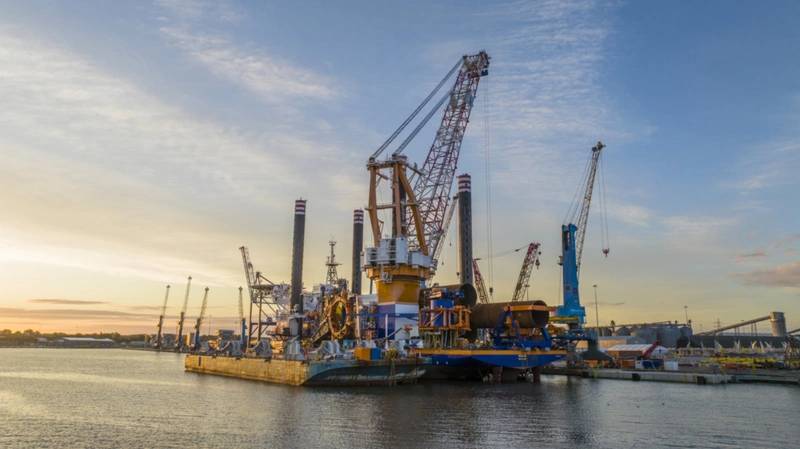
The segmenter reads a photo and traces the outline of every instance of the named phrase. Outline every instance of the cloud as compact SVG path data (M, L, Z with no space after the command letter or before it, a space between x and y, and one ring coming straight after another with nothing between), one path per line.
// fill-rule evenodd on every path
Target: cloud
M612 203L608 205L608 212L609 216L618 220L624 223L642 227L648 226L652 216L652 212L647 208L632 204Z
M246 50L238 47L226 38L192 31L184 27L166 26L159 29L167 41L184 52L195 61L203 65L214 74L246 89L257 95L264 101L273 103L288 98L304 98L316 100L331 100L339 95L329 79L312 71L293 64L259 50Z
M730 185L743 194L752 194L769 188L794 183L795 175L800 169L800 141L785 140L761 145L753 150L741 164L740 170L744 172L739 180Z
M671 216L664 219L663 221L667 228L668 233L680 238L695 240L712 238L723 230L737 223L736 219L732 218L705 216Z
M244 14L227 1L223 0L155 0L154 4L174 17L184 21L196 21L207 18L228 22L237 22L244 18Z
M749 260L762 258L767 257L767 252L760 250L749 253L740 254L736 256L736 262L744 262Z
M106 301L80 300L62 299L30 299L27 301L32 303L47 304L70 305L91 305L108 304L108 302Z
M751 271L748 273L738 273L734 275L747 285L754 285L772 287L800 287L800 261L783 264L769 269Z
M488 97L490 137L495 182L507 192L519 192L521 188L538 199L569 201L591 147L600 138L612 138L618 135L601 85L599 80L605 53L605 42L612 29L606 12L594 2L581 0L564 2L555 0L533 3L521 1L503 5L492 5L487 12L481 14L481 21L503 31L490 37L486 45L492 58L492 67L478 95ZM480 98L475 107L479 117L486 114ZM437 51L448 47L438 44Z
M91 309L29 309L10 307L0 307L0 313L6 319L32 318L46 320L86 320L109 319L137 320L144 319L157 319L159 315L143 313L135 313L111 310Z

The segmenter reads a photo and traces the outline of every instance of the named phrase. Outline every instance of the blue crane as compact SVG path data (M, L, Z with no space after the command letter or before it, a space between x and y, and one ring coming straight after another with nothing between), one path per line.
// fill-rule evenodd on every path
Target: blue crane
M602 150L605 146L599 141L592 149L591 156L584 177L584 187L582 199L576 198L561 229L562 237L562 253L559 263L562 267L563 303L557 310L557 316L565 321L572 320L573 324L583 325L585 321L585 308L581 305L579 291L579 275L585 235L587 227L589 211L598 167ZM603 255L608 256L606 219L604 213L601 223L603 230ZM603 194L601 190L601 202Z

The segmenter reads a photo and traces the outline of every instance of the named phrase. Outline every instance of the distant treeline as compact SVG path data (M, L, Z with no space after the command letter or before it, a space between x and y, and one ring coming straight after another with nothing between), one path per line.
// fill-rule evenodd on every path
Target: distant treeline
M132 342L140 342L144 340L145 334L123 335L116 332L108 333L65 333L61 332L47 333L43 333L30 329L22 331L12 331L8 329L3 329L0 333L0 346L33 346L39 344L42 338L52 341L65 337L80 337L103 338L109 338L119 344L126 344Z

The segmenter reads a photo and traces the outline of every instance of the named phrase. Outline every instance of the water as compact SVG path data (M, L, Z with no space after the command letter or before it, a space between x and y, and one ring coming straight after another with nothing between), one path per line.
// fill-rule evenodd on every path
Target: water
M118 350L22 349L0 349L0 448L181 448L192 447L253 448L514 448L537 447L568 448L797 448L800 440L797 418L800 411L800 388L792 386L751 385L703 386L604 380L571 379L544 376L542 384L487 385L463 383L414 385L391 388L308 388L283 386L183 372L182 357L176 354Z

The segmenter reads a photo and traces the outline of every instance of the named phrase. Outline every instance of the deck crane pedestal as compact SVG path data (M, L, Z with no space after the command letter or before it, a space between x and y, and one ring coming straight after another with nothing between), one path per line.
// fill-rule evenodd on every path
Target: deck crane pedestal
M378 335L385 338L397 334L397 338L414 336L419 308L420 290L435 273L437 264L435 258L447 230L444 226L450 211L451 192L462 141L469 119L480 78L488 74L489 56L485 51L463 56L425 99L387 140L370 157L367 164L370 180L368 207L366 209L370 219L373 246L366 249L364 259L366 274L376 286L378 307L379 322ZM408 159L402 152L439 109L445 107L441 123L422 167L409 164ZM426 106L454 74L455 80L453 87L445 93L388 158L380 159L381 155ZM385 203L379 203L379 186L387 181L391 199ZM386 230L379 214L387 212L389 216ZM410 333L398 334L401 329L411 328Z
M605 146L602 142L598 142L593 148L584 178L584 187L582 196L575 201L561 230L562 242L562 254L558 263L562 266L563 305L557 308L557 316L560 321L568 323L571 329L582 328L585 321L585 308L581 305L579 290L579 275L589 213L596 176L602 151ZM604 240L602 252L607 256L609 252L606 242ZM606 240L606 232L604 228L602 237ZM600 223L605 227L605 216Z

